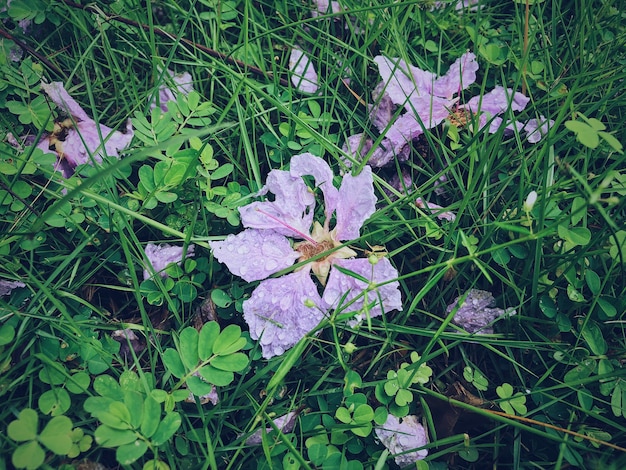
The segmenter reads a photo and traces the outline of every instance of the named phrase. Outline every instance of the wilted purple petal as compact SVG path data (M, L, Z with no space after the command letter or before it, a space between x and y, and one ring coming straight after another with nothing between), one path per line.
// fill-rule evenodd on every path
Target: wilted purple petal
M14 290L12 289L25 287L25 283L18 281L12 281L1 279L0 280L0 296L4 296L8 295Z
M324 314L321 309L325 306L310 276L309 270L305 269L278 278L263 280L252 293L251 297L243 303L244 318L249 327L251 339L260 339L263 357L268 358L282 354L288 349L292 347L310 331L317 326L323 318Z
M264 279L281 270L291 267L301 254L293 250L287 238L270 230L247 229L236 235L229 235L224 241L213 241L209 243L216 259L220 262L225 264L231 272L248 282Z
M289 433L294 429L299 411L292 411L273 420L273 422L278 429L283 433ZM273 429L271 426L264 429L259 429L252 434L246 439L245 444L250 446L262 444L262 435L264 431L268 435Z
M167 277L167 274L164 270L169 264L174 263L180 264L182 262L183 250L183 246L173 246L166 244L157 245L150 243L148 243L145 248L145 254L152 267L154 272L159 273L161 277ZM194 253L194 245L189 245L187 248L186 257L191 257ZM148 269L144 269L143 274L145 280L152 277L151 271Z
M427 457L428 453L428 449L419 449L424 447L428 444L428 440L425 429L418 421L416 416L410 415L400 419L390 414L389 414L384 425L375 427L375 432L377 437L395 458L395 461L398 466L403 468L410 465L414 465L416 461L421 460Z
M275 201L255 202L239 208L243 226L248 228L269 229L286 236L300 238L297 232L308 234L312 223L315 200L314 196L301 178L291 176L288 171L272 170L268 175L265 188L275 195Z
M294 47L291 52L289 63L289 68L292 74L291 79L293 84L299 91L307 93L315 93L318 89L318 77L312 62L306 54L301 50Z
M322 14L327 14L338 13L344 10L342 8L338 1L318 0L314 0L313 3L315 7L311 12L311 16L316 17Z
M53 82L49 84L42 82L41 87L51 100L68 115L73 116L76 121L88 121L92 120L86 112L82 108L69 94L65 89L62 82Z
M493 334L493 327L489 326L498 318L504 315L513 315L515 311L506 311L499 308L495 308L496 304L495 299L490 292L476 289L470 289L467 293L465 300L462 300L464 296L457 297L452 304L447 307L447 314L458 308L452 321L463 328L470 333L489 334Z
M372 98L375 104L368 105L369 113L369 119L381 133L388 127L394 114L396 106L391 99L388 94L384 92L385 82L380 82L372 92Z
M527 135L527 139L529 143L535 143L539 142L542 138L548 134L550 128L553 126L555 121L550 119L546 119L542 114L538 120L534 118L527 121L523 128Z
M436 80L433 86L433 94L440 97L451 99L456 94L468 87L476 81L476 73L479 67L474 54L470 52L466 52L451 65L447 73Z
M370 166L365 166L360 174L356 176L349 174L344 175L342 183L339 191L339 199L336 211L336 239L342 241L357 239L360 235L360 229L365 221L375 212L376 197L374 193L372 172Z
M193 84L193 79L190 73L186 72L177 75L174 71L168 70L165 72L169 75L169 79L159 87L159 99L160 107L163 112L167 112L168 108L167 103L171 101L176 101L177 95L180 94L187 96L192 91L194 91ZM151 104L151 109L156 108L156 99ZM171 80L172 86L169 83Z
M384 312L402 309L402 304L398 281L387 282L398 278L398 272L387 258L380 258L376 264L372 265L366 257L359 259L343 259L335 261L323 294L323 301L333 308L337 308L340 300L345 295L344 305L356 299L348 308L359 313L355 320L362 320L365 314L361 312L365 303L364 291L373 285L387 283L366 292L369 315L371 317L379 316ZM353 272L368 280L369 284L350 276L345 274L334 267L337 265Z
M493 90L483 95L476 96L470 99L462 108L468 109L474 113L489 113L494 116L504 113L509 107L515 111L522 111L528 103L530 99L524 95L518 92L514 92L510 89L506 89L501 86L496 86Z
M101 163L103 155L118 157L120 151L129 145L133 137L131 121L127 120L126 133L116 131L104 125L97 125L67 92L60 81L49 84L41 83L42 88L55 104L72 117L75 122L67 130L67 134L63 140L55 138L53 144L49 136L44 136L36 146L47 153L53 152L57 154L62 165L56 164L62 168L65 177L69 177L74 167L80 164L91 163L92 159Z
M409 103L412 99L421 96L430 95L436 76L432 73L407 64L404 60L397 58L389 58L382 56L375 56L374 61L378 65L379 73L386 85L385 92L395 104L405 106L410 112L411 108Z
M443 207L433 203L426 202L422 198L418 198L415 202L417 207L424 208L433 213L438 219L443 220L453 221L456 219L456 215L450 211L446 211Z
M301 177L305 175L310 175L314 177L316 187L321 188L324 196L326 218L329 218L336 208L339 196L339 192L333 184L333 173L329 165L321 158L309 153L302 153L291 158L290 165L290 175L297 177Z

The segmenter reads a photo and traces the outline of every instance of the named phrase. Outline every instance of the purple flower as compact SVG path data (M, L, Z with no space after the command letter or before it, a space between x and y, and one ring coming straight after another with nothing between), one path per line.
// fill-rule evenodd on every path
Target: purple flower
M176 74L168 68L166 82L159 87L159 100L160 108L163 112L167 112L168 108L167 104L171 101L176 101L177 96L180 94L187 96L190 92L194 91L192 76L187 72L180 74ZM156 100L153 100L150 107L153 110L156 106ZM169 85L170 82L172 86Z
M143 272L144 281L152 277L152 273L158 273L162 277L166 277L167 273L164 271L167 266L172 263L181 264L183 255L183 247L175 246L171 246L167 244L156 245L151 243L148 243L145 248L145 254L152 268L145 268ZM193 256L194 252L194 245L189 245L186 254L187 257Z
M344 175L339 189L333 185L333 174L328 164L321 158L306 153L292 157L289 171L271 170L261 194L274 193L274 201L254 202L239 209L245 230L237 235L230 235L223 241L209 243L216 258L227 265L231 272L249 282L263 280L243 304L244 317L250 328L251 338L260 340L264 358L269 358L283 353L319 324L328 308L337 308L340 295L347 294L345 301L355 299L350 309L368 308L371 317L401 307L397 272L385 258L373 266L366 260L347 259L356 257L356 252L342 245L346 241L358 238L363 224L374 212L376 200L373 187L373 179L370 167L366 166L358 176ZM315 196L303 180L302 176L312 176L324 199L324 223L314 222ZM297 261L306 263L294 272L271 280L266 278L293 265ZM322 297L311 277L311 272L326 289ZM345 274L332 266L340 266L355 273L357 277ZM363 294L366 290L368 295L367 306ZM330 227L331 219L335 220L335 227ZM384 283L378 290L375 283ZM367 279L367 283L356 277Z
M488 334L493 334L493 327L491 326L499 317L514 315L515 311L511 309L506 311L500 308L496 308L496 304L495 299L490 292L476 289L470 289L465 296L459 296L447 308L448 314L456 309L455 315L452 321L463 328L469 333Z
M410 415L400 419L390 414L389 414L384 425L375 427L375 432L377 437L395 458L396 464L401 467L405 467L409 465L414 465L416 461L426 458L428 454L428 449L423 449L428 443L428 438L425 429L418 421L416 416Z
M55 123L55 131L51 134L45 136L36 146L48 154L51 150L58 158L55 168L61 170L64 177L72 176L75 166L95 161L101 163L103 156L110 156L119 157L119 152L129 145L133 137L132 123L128 119L125 134L95 122L87 114L74 99L70 97L61 82L55 82L48 84L42 82L41 87L55 104L72 118L59 123Z
M301 49L294 47L291 52L289 62L289 68L292 74L291 79L293 84L299 91L312 94L317 92L318 88L318 76L311 60Z
M489 123L489 133L495 133L503 123L503 119L499 116L509 110L522 111L530 99L518 92L499 86L487 93L473 97L464 104L460 103L460 92L474 83L479 66L473 53L467 52L454 62L444 76L438 77L433 73L408 64L403 59L378 56L373 59L378 66L382 82L373 90L373 99L377 104L370 107L370 119L383 137L378 147L374 149L372 140L360 134L349 137L342 150L360 160L369 153L368 163L376 167L384 166L395 157L400 161L407 160L409 151L408 144L430 129L447 119L454 123L465 124L475 115L480 129ZM541 123L531 119L528 123L506 122L506 130L516 128L527 133L529 142L536 143L547 133L546 126L547 122L542 116ZM407 112L392 120L396 112L393 106L403 106Z
M0 297L8 295L16 288L26 287L24 283L19 281L12 281L1 279L0 280Z

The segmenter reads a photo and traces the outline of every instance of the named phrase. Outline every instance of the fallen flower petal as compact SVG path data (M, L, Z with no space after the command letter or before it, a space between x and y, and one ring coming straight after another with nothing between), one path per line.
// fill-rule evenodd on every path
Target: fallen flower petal
M119 157L119 152L129 145L133 137L131 121L127 120L126 133L119 132L93 121L74 99L67 92L60 81L47 84L42 82L41 87L56 105L73 118L55 124L55 132L44 136L36 146L47 153L54 152L58 157L58 162L56 168L61 169L64 177L70 177L76 166L94 161L101 162L104 156Z
M292 249L288 239L284 236L272 231L248 229L236 235L230 235L223 241L211 241L209 245L218 261L227 265L231 272L249 282L264 279L281 270L293 265L301 254Z
M186 72L178 74L170 70L165 71L169 75L169 79L159 87L159 104L160 108L163 112L167 112L168 108L167 104L171 101L176 101L177 96L180 94L187 96L190 92L194 91L193 84L193 79L190 73ZM156 107L156 99L151 102L150 108L153 109ZM168 83L171 82L172 86Z
M416 206L421 208L426 209L433 213L438 219L443 220L453 221L456 219L456 215L450 211L446 211L443 207L433 203L429 203L418 197L415 202Z
M250 329L250 337L255 340L260 340L263 356L268 359L274 356L283 354L286 350L292 347L303 337L320 323L324 315L322 309L324 305L311 278L308 270L302 270L278 278L263 280L252 293L251 297L243 303L244 318Z
M152 272L158 273L162 277L167 277L167 273L164 271L167 266L172 263L176 263L180 265L182 261L183 251L183 247L179 246L171 246L167 244L156 245L151 243L148 243L145 248L145 254L152 268L152 271L146 268L143 272L144 281L152 277ZM189 245L185 256L190 257L194 255L194 245Z
M278 429L283 433L289 433L294 429L299 412L300 411L292 411L273 420L273 422ZM273 427L268 427L264 429L258 429L246 439L245 444L250 446L262 444L262 436L264 432L267 434L273 431Z
M371 318L379 316L384 312L389 312L402 309L401 295L399 290L398 273L387 258L382 258L373 266L367 258L358 259L344 259L338 260L333 264L352 272L369 281L367 283L353 276L344 273L337 269L332 268L323 296L324 303L334 308L340 307L339 303L342 298L344 304L350 303L349 309L358 313L353 324L364 319L366 314Z
M546 119L542 114L539 119L533 118L526 122L522 130L526 132L528 143L535 143L539 142L542 138L548 134L550 128L554 125L555 121L550 119Z
M468 333L489 334L493 334L493 327L491 326L499 317L514 315L515 311L510 309L506 311L500 308L495 308L496 304L495 299L490 292L476 289L470 289L465 296L459 296L447 308L448 314L457 309L454 317L452 321L456 324L465 329Z
M298 48L293 48L289 60L289 68L292 73L291 79L293 84L299 91L312 94L317 92L318 88L318 77L312 62L308 56L303 51Z
M8 295L16 288L26 287L24 283L19 281L12 281L1 279L0 280L0 297Z
M428 454L428 449L420 449L428 444L428 438L425 429L418 421L416 416L410 415L400 419L390 414L389 414L384 425L375 427L375 433L378 438L394 457L397 465L401 467L412 465L419 460L426 458Z
M365 166L359 175L355 176L347 173L344 177L339 192L339 197L336 212L336 218L337 222L335 227L337 240L343 241L357 239L360 235L360 229L365 221L375 212L376 197L374 193L372 172L370 166Z

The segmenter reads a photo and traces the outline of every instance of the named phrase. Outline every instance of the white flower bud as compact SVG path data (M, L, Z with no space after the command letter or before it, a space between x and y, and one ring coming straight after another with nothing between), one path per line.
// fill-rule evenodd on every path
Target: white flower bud
M523 211L527 213L531 212L537 200L538 195L536 191L531 191L528 195L523 205Z

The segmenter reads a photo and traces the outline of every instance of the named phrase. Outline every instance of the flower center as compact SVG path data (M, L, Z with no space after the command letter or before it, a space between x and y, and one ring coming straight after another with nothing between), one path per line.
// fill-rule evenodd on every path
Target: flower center
M298 261L301 262L312 258L324 252L332 249L335 245L332 240L323 240L316 244L306 241L300 243L295 248L301 255ZM322 261L327 257L322 257L315 261Z

